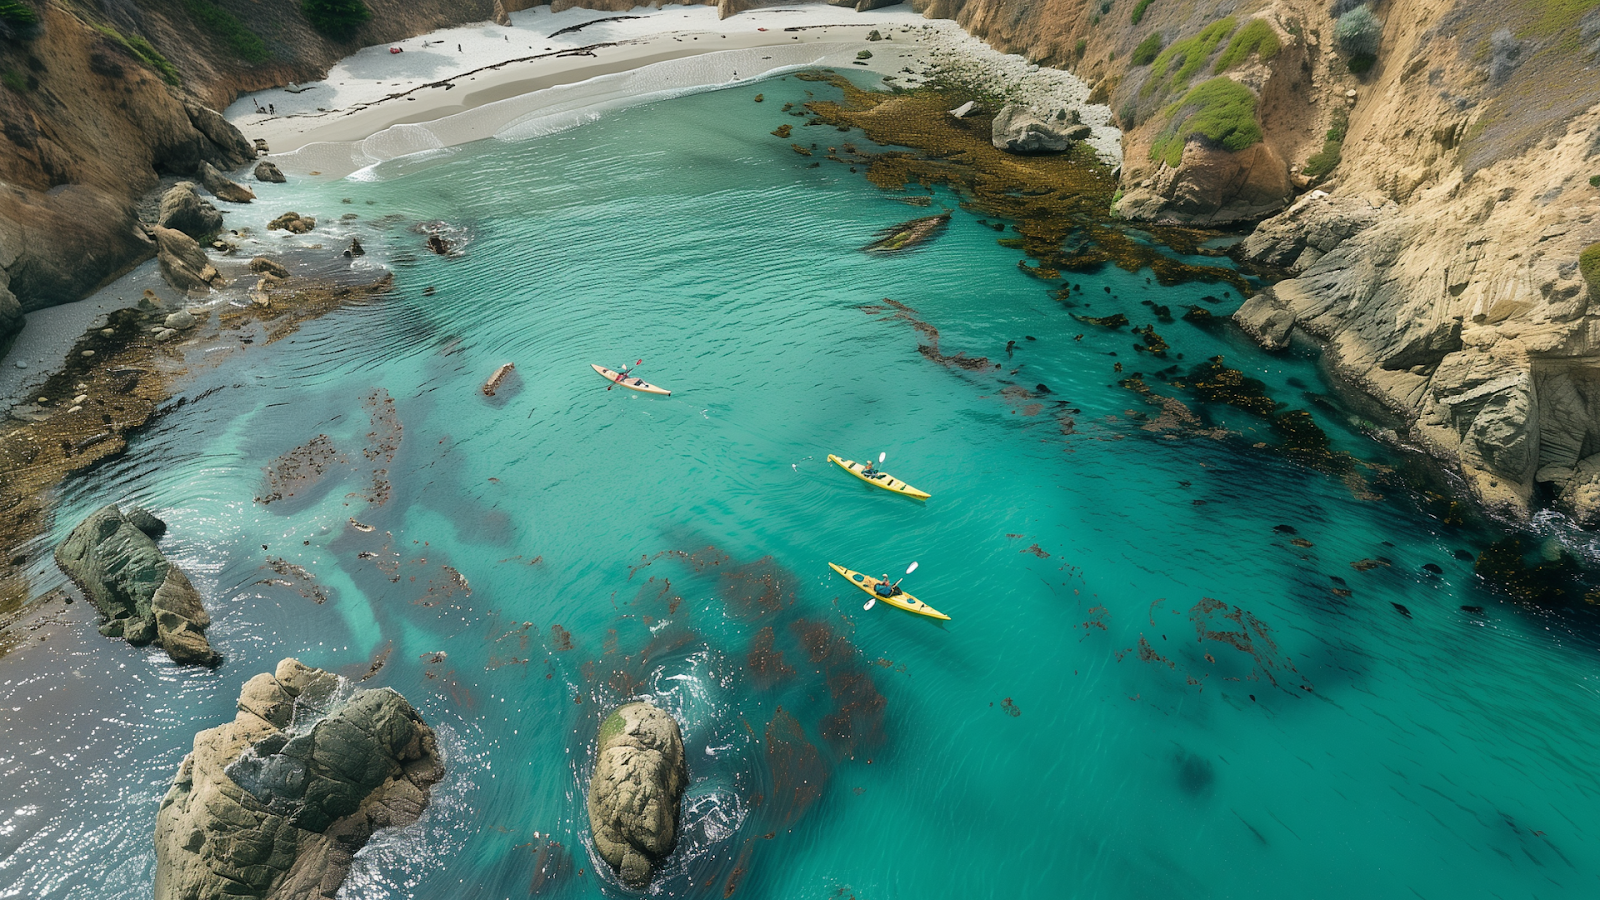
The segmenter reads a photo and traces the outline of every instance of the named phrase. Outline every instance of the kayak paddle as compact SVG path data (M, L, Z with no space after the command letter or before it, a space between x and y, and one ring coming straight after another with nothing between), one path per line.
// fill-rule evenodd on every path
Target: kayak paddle
M619 373L618 374L617 382L626 377L627 372L631 371L631 367ZM608 385L607 391L611 390L616 382L615 380L612 384ZM635 368L642 363L642 358L636 361Z

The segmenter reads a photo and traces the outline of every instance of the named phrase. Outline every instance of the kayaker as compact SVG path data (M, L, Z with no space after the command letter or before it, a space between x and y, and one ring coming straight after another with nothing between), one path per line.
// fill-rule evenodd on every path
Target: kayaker
M892 597L897 589L889 583L887 573L884 573L881 577L877 584L873 585L873 592L879 596L886 597Z
M875 478L877 474L874 469L874 462L869 458L863 469L861 474L865 477L870 478Z

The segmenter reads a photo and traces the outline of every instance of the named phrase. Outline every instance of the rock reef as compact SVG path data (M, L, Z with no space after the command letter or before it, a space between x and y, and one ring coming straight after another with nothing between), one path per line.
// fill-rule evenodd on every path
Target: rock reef
M408 825L419 819L444 771L434 733L401 695L390 689L349 691L349 686L334 674L285 658L272 674L258 674L243 686L234 720L198 734L159 809L155 832L156 855L155 900L314 900L334 900L355 855L377 829Z
M634 702L619 708L600 727L596 762L589 787L588 810L595 848L628 887L640 889L649 884L657 866L671 853L677 842L681 797L689 779L679 725L669 714L646 702Z
M215 666L222 660L203 635L211 622L198 593L180 567L168 562L155 543L167 530L164 522L143 509L131 508L125 513L113 504L87 517L55 551L56 561L108 621L99 630L108 637L121 637L137 647L157 642L176 663Z

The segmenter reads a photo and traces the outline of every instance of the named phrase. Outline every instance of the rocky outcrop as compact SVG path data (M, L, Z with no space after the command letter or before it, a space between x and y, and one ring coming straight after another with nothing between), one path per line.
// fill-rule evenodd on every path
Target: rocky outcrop
M304 217L293 211L289 211L271 220L267 226L269 230L284 230L296 234L304 234L315 228L316 220L311 217Z
M159 247L158 256L159 268L164 278L172 287L184 292L207 292L214 286L222 286L225 281L208 259L196 241L184 233L171 229L156 226L151 229Z
M285 658L273 674L258 674L243 686L234 720L197 735L157 813L154 900L240 900L246 898L333 900L348 871L354 855L378 829L415 823L427 805L431 789L444 772L434 733L401 695L391 689L355 690L332 674Z
M1006 104L995 116L992 125L992 145L998 149L1017 154L1059 153L1069 149L1071 142L1063 132L1048 124L1025 107L1015 104Z
M155 543L167 530L163 522L143 509L133 508L125 514L115 505L102 508L77 526L55 552L56 562L108 621L99 630L108 637L121 637L137 647L155 642L177 663L216 666L222 658L212 649L203 633L211 623L200 597L180 567L168 562Z
M207 162L201 162L197 173L202 185L215 196L227 202L240 203L247 203L255 199L253 191L233 181Z
M288 278L290 273L283 265L267 257L259 256L252 258L248 269L255 274L269 275L279 278Z
M253 172L255 178L260 182L273 183L285 183L286 179L280 168L270 161L263 160L256 165Z
M681 795L689 779L679 725L669 714L646 702L634 702L619 708L600 726L596 762L589 786L588 811L595 848L625 885L639 890L648 885L656 866L671 853L677 841Z
M223 228L223 216L212 204L199 195L193 182L183 181L174 185L163 194L160 202L158 223L161 227L177 230L197 240L208 240Z
M1117 212L1132 219L1168 221L1196 225L1218 225L1241 221L1253 221L1283 209L1295 195L1286 163L1269 144L1259 143L1239 151L1231 151L1194 140L1184 145L1180 164L1174 168L1163 163L1150 178L1125 194Z

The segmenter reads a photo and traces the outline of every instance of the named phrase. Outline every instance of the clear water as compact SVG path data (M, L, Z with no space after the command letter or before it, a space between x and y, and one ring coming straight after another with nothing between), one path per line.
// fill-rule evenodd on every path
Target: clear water
M373 180L259 186L261 218L289 208L321 215L326 253L357 233L399 283L389 299L336 312L233 366L198 370L184 391L196 400L159 419L127 455L66 487L59 532L103 502L146 502L172 523L164 547L196 576L217 621L210 634L228 661L216 672L175 669L161 655L98 637L83 603L69 608L66 627L0 662L0 897L146 898L153 873L152 821L167 783L196 732L230 717L240 683L287 655L357 676L387 647L388 662L370 683L398 688L440 729L450 769L423 821L368 845L344 897L618 897L587 851L584 786L599 718L627 696L649 695L679 715L691 758L684 841L655 890L680 897L811 897L1594 897L1600 889L1595 641L1484 595L1452 552L1469 540L1416 513L1404 498L1360 499L1350 485L1250 447L1258 437L1164 439L1127 412L1155 413L1114 381L1113 362L1143 369L1128 334L1078 324L964 211L932 246L897 258L857 253L875 230L919 214L831 162L815 170L768 133L809 86L790 80L692 97L621 111L574 131L383 168ZM1177 322L1157 327L1189 364L1221 352L1297 405L1320 384L1311 360L1261 357L1234 335ZM260 505L264 465L322 433L350 462L290 502ZM1080 279L1092 313L1152 321L1142 298L1182 308L1216 287L1161 288L1111 269ZM873 608L825 564L895 573L920 560L906 585L953 621ZM386 390L403 430L384 505L373 505L367 396ZM1003 362L985 373L948 368L924 358L910 322L861 309L889 296L940 330L941 350ZM869 488L824 462L882 452L889 471L934 494L924 505ZM639 359L670 399L607 389L587 366ZM442 219L469 236L461 257L437 258L407 225ZM326 603L270 582L273 556L314 572ZM1315 409L1341 448L1373 453L1342 419ZM518 375L492 402L477 388L508 360ZM1216 414L1234 427L1266 430L1242 414Z

